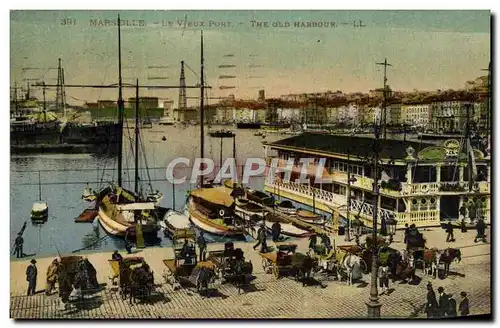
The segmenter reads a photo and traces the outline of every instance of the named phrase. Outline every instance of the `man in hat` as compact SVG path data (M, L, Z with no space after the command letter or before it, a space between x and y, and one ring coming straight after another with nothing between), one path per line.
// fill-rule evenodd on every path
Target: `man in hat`
M281 226L279 222L277 220L272 226L272 238L273 242L278 242L281 232Z
M469 301L467 297L467 293L463 291L462 291L460 295L461 295L462 299L459 305L459 311L461 316L465 316L469 315Z
M45 292L47 296L49 296L54 288L55 288L55 284L57 280L59 271L59 262L57 258L55 258L50 265L47 270L46 284L46 288Z
M431 283L429 282L428 281L427 288L427 301L426 308L427 318L431 318L435 317L438 311L438 304L436 298L436 296Z
M206 241L204 237L204 232L202 231L200 231L200 233L197 239L197 243L199 247L199 261L202 262L206 260L207 245Z
M112 255L112 260L118 261L122 261L123 259L122 255L117 251L119 250L115 250L113 254Z
M36 290L37 272L36 261L37 260L33 259L29 262L31 262L26 271L26 278L28 282L28 289L27 294L28 296L33 295L34 295Z
M254 251L260 244L261 247L260 253L265 253L267 250L267 240L266 230L264 225L263 222L257 232L257 237L258 241L253 247Z
M476 224L477 235L476 236L474 240L475 244L479 238L481 240L484 242L486 242L485 235L486 224L485 223L483 219L484 218L480 218Z
M448 315L448 306L449 308L448 299L448 294L447 296L444 292L444 288L443 287L439 287L438 290L438 316L440 317L444 317Z
M446 226L447 237L446 238L446 242L451 242L455 241L453 232L454 228L451 222L452 221L448 221L447 225Z
M23 256L23 245L24 241L20 232L18 234L15 240L15 252L16 258L22 258Z

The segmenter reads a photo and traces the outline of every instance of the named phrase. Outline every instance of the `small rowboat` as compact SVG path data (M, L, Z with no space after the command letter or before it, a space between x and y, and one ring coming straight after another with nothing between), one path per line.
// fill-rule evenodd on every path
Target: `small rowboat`
M296 213L297 217L300 221L312 224L318 225L322 225L326 222L323 216L319 214L314 213L310 211L302 209L300 209L296 211Z
M189 229L191 225L189 218L189 216L174 210L168 210L160 224L164 232L165 236L173 236L175 233L177 231Z
M32 207L31 214L31 218L33 222L46 222L48 219L48 206L47 202L39 201L41 202L35 202Z
M277 206L278 210L286 214L293 215L295 215L297 211L297 210L291 201L285 200L286 201L279 202L281 203Z

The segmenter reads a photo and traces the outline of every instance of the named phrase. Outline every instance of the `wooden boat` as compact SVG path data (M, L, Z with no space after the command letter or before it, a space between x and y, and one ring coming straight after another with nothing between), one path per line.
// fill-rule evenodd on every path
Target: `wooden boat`
M86 188L85 188L82 194L82 199L89 202L94 201L96 198L96 196L94 192L92 192L92 189Z
M34 222L46 222L48 219L48 206L47 202L40 201L34 203L31 210L31 220Z
M163 229L165 236L173 236L176 232L185 230L190 229L191 225L189 218L189 215L184 214L171 209L168 210L163 219L160 223L160 225Z
M131 237L135 236L136 221L140 223L143 234L156 234L159 229L154 211L155 209L155 203L151 202L145 202L137 201L137 197L131 192L125 189L118 187L115 188L109 187L101 192L102 198L98 197L99 202L98 213L99 223L109 234L117 236L125 236L128 230Z
M246 207L244 206L248 205L249 201L245 199L240 198L236 198L235 201L236 206L241 207Z
M246 204L242 204L241 206L236 203L235 209L235 213L247 221L255 221L255 217L258 217L259 220L263 220L265 215L268 211L265 211L263 207L255 203L247 202Z
M163 198L163 194L160 191L156 190L155 191L151 193L146 196L146 201L150 202L154 202L155 204L159 204L162 198Z
M281 202L280 202L277 207L278 210L286 214L291 215L295 215L297 211L296 207L295 207L291 201L286 200Z
M292 237L302 238L311 236L314 233L303 228L298 227L290 222L281 218L276 215L273 215L273 213L269 213L265 218L265 225L268 230L272 231L272 226L275 222L279 222L281 226L281 234Z
M298 219L304 222L313 224L318 225L322 225L325 223L325 219L322 215L306 210L302 209L298 209L296 212L297 218Z
M98 215L98 210L96 209L85 209L76 219L75 217L75 222L80 223L92 223L94 220Z
M271 207L274 206L275 201L274 197L264 192L252 189L247 189L246 192L246 198L251 201L256 203Z
M219 130L217 131L211 131L208 133L210 137L223 138L232 138L236 135L231 131L227 130Z
M221 187L219 188L200 188L192 191L188 199L187 208L189 213L189 217L192 223L202 230L216 235L233 236L244 235L244 231L241 227L242 219L236 216L234 212L234 199Z

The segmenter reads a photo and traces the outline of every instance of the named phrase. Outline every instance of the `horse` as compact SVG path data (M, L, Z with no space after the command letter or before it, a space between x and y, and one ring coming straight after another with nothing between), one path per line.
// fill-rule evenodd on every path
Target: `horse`
M450 265L453 261L457 261L457 263L461 263L461 253L460 249L456 248L448 248L443 251L442 251L441 255L439 259L439 262L443 262L445 267L444 271L446 277L449 273Z
M345 272L347 276L347 281L348 285L352 285L353 280L361 278L361 259L359 256L351 254L352 253L347 253L342 259L339 263L337 274L338 280L341 281L341 272Z
M429 267L431 270L431 276L432 274L435 279L437 274L437 270L441 253L437 248L434 248L430 249L425 249L424 252L424 259L423 273L427 275L428 273L429 275Z
M67 309L69 302L73 297L81 301L83 300L83 295L82 290L87 289L88 283L88 278L86 273L81 267L77 267L77 272L68 272L66 268L62 267L61 268L57 279L59 287L60 309L63 310Z
M129 293L130 304L137 303L138 299L144 297L150 296L154 285L154 274L149 269L149 267L146 263L141 266L133 269L130 275L130 284L128 289Z
M396 276L393 278L400 278L404 284L405 283L406 283L408 278L410 279L410 283L414 282L415 276L415 260L412 254L404 254L401 259L401 261L397 264L396 269Z
M302 281L304 287L305 286L306 280L310 278L312 273L318 266L318 261L309 255L300 253L295 253L292 257L292 262L293 270L295 274L295 281Z
M214 282L216 278L221 278L222 274L220 270L202 266L203 267L199 267L199 269L196 280L196 284L197 292L201 295L203 290L206 297L210 297L209 296L208 290L209 284Z

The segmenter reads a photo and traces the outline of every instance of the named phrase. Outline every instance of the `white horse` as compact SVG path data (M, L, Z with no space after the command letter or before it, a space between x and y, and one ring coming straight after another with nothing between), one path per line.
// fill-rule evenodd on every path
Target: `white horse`
M352 285L352 281L358 279L362 277L361 270L361 260L359 256L347 253L342 260L337 271L337 276L339 281L341 281L341 272L345 272L347 276L347 281L348 285Z

